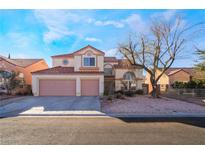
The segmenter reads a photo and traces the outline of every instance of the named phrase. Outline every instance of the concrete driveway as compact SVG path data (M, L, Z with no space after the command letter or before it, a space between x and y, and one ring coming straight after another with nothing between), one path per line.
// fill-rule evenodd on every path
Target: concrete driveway
M36 97L30 96L32 97L26 97L19 100L12 100L13 102L7 105L0 107L0 116L2 117L6 116L25 115L44 115L73 114L81 114L85 113L89 114L98 113L100 112L100 104L99 97Z

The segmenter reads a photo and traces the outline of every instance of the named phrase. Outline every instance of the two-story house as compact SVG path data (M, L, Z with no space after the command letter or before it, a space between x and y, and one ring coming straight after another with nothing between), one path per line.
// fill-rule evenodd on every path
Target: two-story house
M52 56L52 68L34 72L32 74L32 91L35 96L98 96L104 94L105 81L114 81L114 91L121 90L122 86L128 85L124 87L130 88L135 86L138 90L142 88L142 82L143 77L141 68L136 68L129 65L123 60L118 60L114 57L104 57L105 53L104 52L93 47L89 45L79 50L69 54L59 55Z

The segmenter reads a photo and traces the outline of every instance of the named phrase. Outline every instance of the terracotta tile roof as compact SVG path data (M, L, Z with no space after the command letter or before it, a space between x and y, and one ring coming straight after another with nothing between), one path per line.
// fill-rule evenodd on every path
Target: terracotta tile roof
M169 76L174 74L178 72L184 70L182 69L175 69L177 70L173 70L168 73ZM187 73L190 75L188 72Z
M67 57L73 57L73 56L72 52L71 54L64 54L51 56L52 58L56 58Z
M194 69L192 68L170 68L165 72L167 75L171 75L176 73L182 70L186 72L191 75L193 75L193 73Z
M73 57L74 55L75 54L87 48L91 48L99 52L104 55L104 52L98 49L97 49L90 45L88 45L78 50L73 52L73 53L66 54L56 55L50 57L55 58L68 57Z
M88 45L72 53L75 54L87 48L91 48L99 52L104 55L105 53L102 51L90 45Z
M1 58L10 63L17 66L23 67L27 67L44 59L10 59L3 56L0 56L0 58Z
M181 67L183 68L169 68L165 73L168 75L172 75L182 70L186 72L192 76L197 79L205 79L205 73L199 71L193 68L187 68Z
M71 74L88 74L86 73L93 74L102 74L105 72L98 72L88 71L90 70L86 71L81 72L81 71L76 72L74 71L74 67L66 67L58 66L56 67L50 68L34 72L31 73L34 74L40 74L44 75L42 74L49 75L56 75Z
M118 59L118 64L113 66L115 67L113 68L118 69L132 69L143 68L139 65L135 66L137 65L131 65L128 60L124 59L120 59L119 61Z
M11 59L16 62L16 64L22 67L26 67L33 64L38 62L44 59Z
M104 62L117 62L119 61L115 58L117 57L104 57Z

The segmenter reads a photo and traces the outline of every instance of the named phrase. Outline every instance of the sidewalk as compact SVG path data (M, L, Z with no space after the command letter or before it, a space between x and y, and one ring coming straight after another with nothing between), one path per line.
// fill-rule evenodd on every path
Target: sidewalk
M205 106L202 106L181 101L168 98L154 99L150 98L146 96L139 96L135 97L127 98L122 100L118 99L115 100L111 103L107 102L101 103L101 109L97 110L98 109L92 109L88 108L86 109L82 108L82 109L73 107L77 103L70 103L70 107L68 102L63 102L63 100L58 100L61 98L56 98L56 101L54 98L50 99L46 104L46 98L27 98L17 103L13 103L13 104L0 107L0 117L7 117L22 116L26 117L30 116L32 117L37 116L41 116L45 117L46 116L51 117L53 116L58 117L56 116L63 117L61 116L72 117L114 117L118 118L122 117L133 118L160 117L205 117ZM83 101L81 106L84 106Z
M44 111L40 112L39 109L34 109L27 111L17 114L15 112L13 113L8 113L0 115L0 118L9 117L31 117L82 117L88 118L86 117L102 117L107 118L111 117L116 118L186 118L195 118L193 117L201 118L205 118L205 113L185 113L161 114L163 113L158 114L154 113L155 114L144 114L140 113L136 114L114 113L105 113L97 111Z

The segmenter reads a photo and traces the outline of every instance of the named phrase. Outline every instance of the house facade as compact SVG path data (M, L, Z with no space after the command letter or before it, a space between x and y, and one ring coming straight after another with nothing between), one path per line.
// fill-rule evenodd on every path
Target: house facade
M48 68L48 66L46 62L42 59L15 59L7 58L3 56L0 56L0 70L2 70L8 72L8 73L14 71L19 73L19 78L20 78L25 81L25 82L27 85L31 85L32 83L32 76L31 72L32 72ZM4 82L2 77L0 77L0 85L3 85Z
M158 82L159 87L160 85L160 90L161 92L165 92L168 88L170 86L177 81L179 82L183 82L185 83L190 81L194 79L205 79L205 73L198 71L193 68L169 68L162 76ZM150 76L147 72L145 83L149 85L149 92L153 91L152 90L151 84L150 81ZM158 76L161 72L161 70L157 70L156 72L156 76Z
M114 57L106 57L104 52L89 45L69 54L58 55L52 56L52 68L34 72L32 74L32 91L35 96L99 96L104 94L105 90L105 82L109 82L112 83L112 88L114 91L121 90L122 86L125 84L120 81L127 82L128 87L130 88L134 86L134 84L136 89L141 89L141 78L143 78L142 72L142 68L136 68L129 66L122 60L118 60ZM137 78L140 82L135 82ZM133 83L130 83L132 79ZM125 78L127 80L122 80Z
M130 90L137 90L142 89L142 85L144 78L143 73L143 69L139 66L132 66L127 60L123 59L117 59L114 57L105 57L104 64L104 71L105 85L105 89L109 94L109 90L112 90L112 87L114 87L113 91Z

